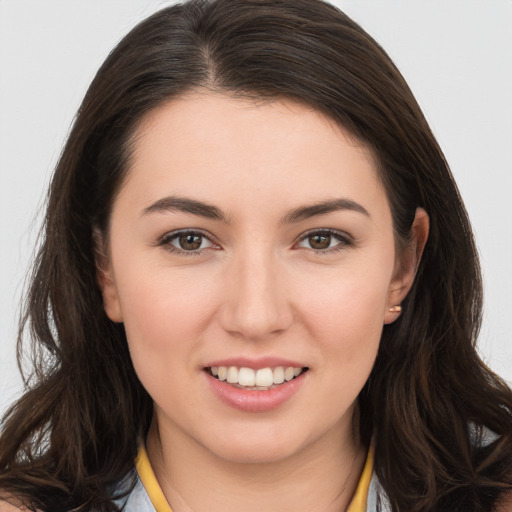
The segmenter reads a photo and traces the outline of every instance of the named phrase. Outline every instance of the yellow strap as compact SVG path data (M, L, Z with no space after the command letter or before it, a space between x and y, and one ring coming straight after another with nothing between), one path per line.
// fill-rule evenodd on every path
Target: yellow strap
M173 512L165 497L159 485L148 458L147 453L143 445L141 445L135 462L138 475L151 501L157 512ZM353 498L346 512L366 512L368 492L373 470L373 451L372 446L370 446L365 464L359 481Z
M167 501L164 495L153 471L144 446L141 444L135 463L138 475L151 501L157 512L173 512Z
M367 508L367 501L370 483L373 471L373 447L370 445L364 467L361 475L353 498L346 512L366 512Z

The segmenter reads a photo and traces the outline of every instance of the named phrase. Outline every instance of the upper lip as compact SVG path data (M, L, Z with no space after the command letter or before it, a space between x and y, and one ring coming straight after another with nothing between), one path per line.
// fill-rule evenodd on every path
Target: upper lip
M215 360L205 365L206 368L217 367L228 367L233 366L239 368L244 367L254 369L258 369L270 367L274 368L277 367L287 367L302 368L306 366L300 362L275 356L268 356L266 357L257 358L235 357Z

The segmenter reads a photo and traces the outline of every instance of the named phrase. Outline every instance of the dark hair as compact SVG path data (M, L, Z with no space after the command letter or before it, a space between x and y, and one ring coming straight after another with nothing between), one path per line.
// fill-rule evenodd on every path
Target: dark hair
M107 319L96 279L94 231L107 231L113 201L129 165L132 136L143 116L169 99L199 87L243 98L266 99L284 98L307 104L336 122L369 147L377 162L392 210L395 235L400 247L407 244L416 207L425 208L430 218L430 235L412 288L403 304L403 314L396 322L385 326L377 359L370 377L359 396L361 437L366 444L373 438L376 472L394 511L489 511L512 485L512 394L508 387L481 362L475 348L481 317L481 278L473 237L463 204L444 157L407 84L382 48L354 22L333 6L318 0L195 0L161 10L134 28L117 46L99 70L82 103L51 184L41 246L35 264L18 340L29 328L33 341L35 370L26 380L27 392L5 415L0 443L0 489L25 501L28 506L45 510L118 510L109 495L110 486L131 472L139 439L147 433L152 415L152 401L137 378L130 359L123 327ZM483 435L491 430L497 438L485 444Z

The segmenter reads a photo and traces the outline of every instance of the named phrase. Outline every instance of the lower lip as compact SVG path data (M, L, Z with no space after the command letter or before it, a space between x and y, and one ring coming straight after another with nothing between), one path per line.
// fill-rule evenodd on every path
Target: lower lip
M289 381L267 390L248 390L235 387L224 381L221 381L205 372L209 385L217 397L225 404L236 409L246 412L264 412L273 410L281 406L295 395L303 383L307 372L303 372L297 377Z

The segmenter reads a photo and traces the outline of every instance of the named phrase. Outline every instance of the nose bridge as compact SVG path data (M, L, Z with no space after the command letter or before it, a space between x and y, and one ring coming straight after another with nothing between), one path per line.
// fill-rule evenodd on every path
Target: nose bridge
M234 256L233 260L229 262L230 268L225 285L228 289L228 300L224 302L223 321L225 330L242 336L248 339L261 339L267 336L287 329L292 322L292 312L284 284L284 277L279 259L274 250L265 243L251 244Z

